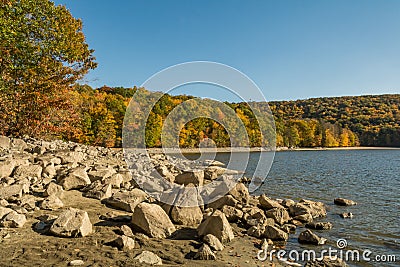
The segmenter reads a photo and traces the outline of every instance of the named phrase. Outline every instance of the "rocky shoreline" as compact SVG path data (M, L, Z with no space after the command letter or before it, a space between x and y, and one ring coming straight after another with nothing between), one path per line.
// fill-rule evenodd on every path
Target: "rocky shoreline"
M0 237L2 266L28 265L53 266L119 266L176 265L199 266L302 266L298 263L276 259L261 261L256 257L259 250L283 247L296 228L302 226L307 227L297 238L300 243L320 245L327 241L317 235L317 231L332 229L331 223L318 220L328 215L324 203L308 200L295 201L288 199L271 199L264 195L258 197L250 195L245 184L238 182L226 195L211 203L203 203L202 195L198 195L198 205L191 207L180 206L175 198L172 205L159 202L140 188L141 177L151 177L151 169L146 167L139 157L135 160L136 167L133 171L129 170L121 150L87 146L70 142L37 140L32 138L17 139L0 136ZM235 175L232 171L225 169L217 162L191 162L159 154L151 154L151 161L156 167L157 173L167 181L185 188L194 188L208 184L222 176ZM347 266L344 262L325 259L319 262L307 262L304 266ZM161 192L167 192L169 187L150 178L151 186ZM340 205L353 205L357 203L339 199L334 202Z

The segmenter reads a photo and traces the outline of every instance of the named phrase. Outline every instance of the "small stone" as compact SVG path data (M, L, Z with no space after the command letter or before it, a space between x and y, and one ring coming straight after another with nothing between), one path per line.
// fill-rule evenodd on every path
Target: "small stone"
M339 215L343 218L351 218L349 219L353 218L353 214L350 212L346 212L348 213L343 213Z
M162 259L155 254L149 251L144 251L134 258L136 260L140 262L138 263L143 263L151 265L162 265Z
M124 250L130 250L134 248L135 247L135 243L133 238L123 235L119 237L113 242L119 249Z
M64 205L60 198L59 198L55 195L50 195L49 197L42 201L41 205L40 207L45 210L55 210L64 207Z
M298 238L299 243L305 244L322 245L326 243L326 239L318 236L312 232L312 231L308 229L302 232L301 232Z
M131 228L130 227L126 225L122 225L120 229L122 233L126 236L130 237L134 237L134 235Z
M342 206L350 206L357 205L357 203L355 201L347 199L341 198L338 198L334 199L334 204Z
M307 224L304 226L311 229L320 230L328 230L332 229L333 226L332 223L328 222L312 222Z
M207 244L203 244L199 249L197 253L195 254L194 259L199 260L215 260L216 258L215 254L213 253L211 249Z
M84 265L84 261L80 260L74 260L69 262L69 266L79 266Z
M203 241L208 245L209 245L212 250L217 251L222 251L224 249L224 245L222 244L218 238L211 234L208 234L203 237Z

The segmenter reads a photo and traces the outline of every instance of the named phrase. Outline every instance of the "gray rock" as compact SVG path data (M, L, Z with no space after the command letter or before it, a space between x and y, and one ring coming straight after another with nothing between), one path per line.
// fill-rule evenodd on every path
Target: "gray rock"
M347 199L341 198L338 198L334 199L334 204L342 206L350 206L357 205L357 203L355 201Z
M110 198L104 200L105 203L110 206L119 209L131 212L133 212L136 206L140 203L146 200L148 197L147 193L139 189L136 188L132 190L127 192L120 192L116 193Z
M48 196L55 195L59 197L62 197L63 195L63 187L53 182L52 182L48 184L45 191L44 190L43 196L47 197Z
M189 170L180 174L175 177L175 183L180 184L186 185L190 184L194 184L196 186L202 186L204 181L204 171L202 170Z
M229 206L235 207L238 203L238 202L233 196L229 195L226 195L222 197L213 202L208 204L207 206L208 208L219 209L226 205Z
M162 265L162 259L155 254L149 251L144 251L134 258L136 260L140 262L138 263L143 263L151 265Z
M223 175L226 171L226 169L219 166L208 166L204 171L204 178L208 180L214 180L218 178L219 176Z
M228 221L232 223L232 222L236 222L241 219L242 219L243 215L243 213L242 211L231 206L230 206L224 205L221 210L225 215Z
M229 242L234 239L234 235L232 229L229 223L224 214L220 211L216 210L201 223L197 229L198 233L200 237L204 236L208 234L211 234L218 238L222 243Z
M81 266L85 264L84 261L80 260L73 260L69 262L69 266Z
M116 246L117 247L122 250L130 250L135 248L135 240L130 237L123 235L114 240L113 242Z
M42 167L39 165L23 165L17 167L14 172L13 177L24 177L22 178L28 177L32 177L41 178L42 171Z
M175 227L172 223L168 216L165 212L160 206L156 204L141 203L136 206L132 215L132 224L140 229L150 237L161 238L165 238L169 236L176 231Z
M203 237L203 242L207 244L212 250L217 251L222 251L224 249L224 245L222 244L218 238L211 234L208 234Z
M94 170L89 171L88 174L89 177L92 182L109 178L116 173L115 169L111 167L107 167L109 168L101 168Z
M274 208L285 208L276 201L271 199L264 195L262 195L257 199L259 200L259 204L263 209L268 210Z
M55 195L50 195L50 196L46 198L46 199L42 201L41 206L40 204L41 209L48 210L55 210L64 207L64 205L62 201Z
M307 214L302 214L294 217L294 218L292 219L297 220L303 223L309 223L313 221L313 218L311 214L309 213L305 213Z
M274 226L267 225L264 232L263 237L273 240L282 240L284 241L288 240L289 237L287 233Z
M326 239L318 236L311 231L311 230L308 229L302 232L301 232L298 238L298 242L304 244L322 245L326 243Z
M62 152L57 154L57 155L61 160L61 164L64 164L82 162L85 158L85 154L82 152L68 151L70 152Z
M249 201L250 195L248 189L246 185L242 183L237 183L236 186L228 193L231 195L240 203L246 205Z
M63 186L64 190L79 189L91 184L91 182L86 172L85 168L81 167L77 167L69 171L69 172L66 176L62 178L59 184Z
M22 151L29 147L28 146L25 141L21 139L13 138L11 141L11 147L15 150Z
M188 226L195 226L197 227L201 222L203 218L203 215L201 210L199 206L191 207L185 207L173 206L171 210L171 219L177 224Z
M0 199L4 199L8 201L10 200L14 200L15 198L19 198L18 199L22 197L23 193L29 191L29 184L28 186L24 184L12 184L14 185L6 186L0 186Z
M290 217L288 212L283 208L274 208L265 212L266 217L271 218L272 218L280 225L282 225L290 220Z
M298 203L300 203L304 205L309 209L309 213L311 214L313 218L317 218L326 217L327 213L326 211L325 204L321 202L314 201L308 200L302 200Z
M76 237L81 236L83 237L89 235L92 231L92 225L89 218L87 212L77 209L73 208L69 208L61 213L58 217L54 222L50 228L50 232L56 236L67 237Z
M1 207L0 208L0 220L4 218L7 214L13 211L11 208Z
M134 236L132 231L130 227L126 225L122 225L120 228L120 229L123 234L123 235L133 238Z
M13 210L10 212L2 218L0 222L0 226L8 228L21 228L26 222L27 221L25 215L17 213L17 212Z
M351 218L349 219L353 218L354 215L352 214L354 213L348 212L344 213L341 213L340 216L345 219L347 218Z
M216 260L216 256L215 255L212 251L210 247L206 244L202 244L202 245L199 249L197 253L194 255L194 259L197 260Z
M101 200L108 198L110 198L112 194L112 188L110 184L102 184L100 180L97 180L83 189L84 193L83 196L90 198L93 198Z
M0 162L0 178L5 178L10 177L16 165L15 161L13 160L5 160Z
M320 230L328 230L332 229L333 226L332 223L328 222L312 222L307 224L304 226L311 229Z
M9 149L11 146L11 142L10 138L9 138L5 136L0 136L0 148L5 149Z

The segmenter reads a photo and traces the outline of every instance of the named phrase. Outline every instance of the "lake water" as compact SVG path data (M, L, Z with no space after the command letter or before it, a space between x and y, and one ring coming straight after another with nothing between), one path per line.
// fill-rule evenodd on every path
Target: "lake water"
M289 198L297 201L301 198L325 202L328 210L328 216L322 221L331 221L335 227L329 231L315 231L319 235L328 239L328 244L317 249L336 248L336 240L341 239L346 239L348 244L347 249L356 249L360 251L368 249L374 253L369 257L374 258L376 254L395 255L398 263L357 262L347 262L352 266L400 266L400 150L338 150L277 152L271 169L264 184L255 193L259 194L264 193L271 198ZM298 234L305 229L300 227L291 237L285 250L295 249L300 251L304 249L312 249L317 247L300 245L297 241ZM246 172L249 176L254 173L260 152L252 152L250 157ZM342 207L333 204L333 199L338 197L348 198L357 202L358 206ZM229 161L230 153L218 153L216 159L225 163ZM338 215L344 212L352 212L355 216L351 219L343 219Z

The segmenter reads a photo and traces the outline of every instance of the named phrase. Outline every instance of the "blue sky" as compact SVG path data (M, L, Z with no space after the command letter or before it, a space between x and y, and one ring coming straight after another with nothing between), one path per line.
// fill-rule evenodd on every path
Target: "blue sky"
M94 49L99 66L86 77L86 82L95 87L105 85L130 87L141 84L153 74L169 66L188 61L200 60L220 62L234 67L249 76L262 90L267 100L299 99L322 96L332 96L395 93L400 93L400 0L337 0L333 1L317 0L313 1L303 0L250 1L224 0L205 1L183 0L153 1L155 0L132 1L58 0L54 3L65 5L74 16L83 20L85 34L90 47ZM182 93L235 100L223 92L214 93L214 87L196 87L184 86L176 93Z

